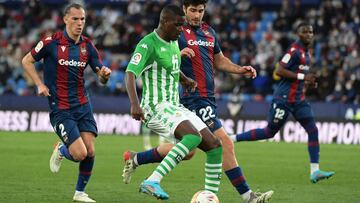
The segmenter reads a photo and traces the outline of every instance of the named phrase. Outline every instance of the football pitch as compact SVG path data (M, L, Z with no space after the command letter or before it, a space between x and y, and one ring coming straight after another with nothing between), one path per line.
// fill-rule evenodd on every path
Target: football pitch
M310 183L308 157L306 144L299 144L260 142L244 142L235 144L237 158L252 190L266 191L271 189L275 191L271 203L350 203L360 202L360 146L348 145L321 145L321 169L326 170L333 170L337 173L330 179L314 184ZM51 154L53 145L57 138L53 133L30 133L0 132L0 202L27 202L31 203L54 202L72 202L72 197L74 190L79 166L65 159L59 174L52 174L49 169L49 158ZM157 164L152 164L138 168L129 185L124 184L121 177L123 165L122 154L124 150L129 149L138 151L143 149L142 136L104 136L100 135L96 140L96 159L92 177L87 187L87 193L98 202L141 203L160 202L154 198L138 192L138 187L142 180L150 174ZM173 203L188 203L195 192L203 188L205 154L198 150L196 155L192 160L183 162L168 176L163 179L162 186L170 194L170 199L164 202ZM224 173L219 194L220 203L228 203L243 202L228 180ZM152 138L153 144L157 141L156 137Z

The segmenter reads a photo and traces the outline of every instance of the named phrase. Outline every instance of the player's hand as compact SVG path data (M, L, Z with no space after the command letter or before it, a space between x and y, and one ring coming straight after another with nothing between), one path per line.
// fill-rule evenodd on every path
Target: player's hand
M251 77L253 79L257 77L257 73L255 69L251 66L242 66L240 70L242 71L240 73L247 77Z
M319 87L318 86L318 82L311 83L307 81L303 81L305 82L305 85L306 89L311 89Z
M101 69L98 67L96 67L96 71L100 79L100 82L104 84L107 82L110 77L112 71L107 67L106 66L102 66Z
M41 84L37 86L37 95L42 96L51 96L49 92L49 90L46 85L42 84Z
M187 47L181 50L181 57L189 57L190 58L195 56L195 52L191 49Z
M136 119L134 120L144 121L144 115L143 111L140 106L139 104L132 104L131 106L131 110L130 108L132 118Z
M312 85L316 83L316 75L312 73L309 73L305 75L304 79L306 82L307 83L310 85Z
M188 77L186 77L185 81L181 82L181 84L185 87L183 88L188 89L192 92L194 92L195 91L197 86L197 82L192 79Z

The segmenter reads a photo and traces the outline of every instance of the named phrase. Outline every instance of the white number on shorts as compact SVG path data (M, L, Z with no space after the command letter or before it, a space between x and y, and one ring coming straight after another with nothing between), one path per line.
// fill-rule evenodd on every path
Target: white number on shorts
M276 108L275 111L276 111L275 116L275 118L282 120L284 116L285 112L283 109Z
M199 110L199 114L200 114L203 121L206 121L210 119L210 118L214 118L216 116L213 113L213 108L212 110L211 106L206 106L208 107L202 108Z
M66 135L65 128L63 124L60 124L59 126L61 134L61 136L65 136Z

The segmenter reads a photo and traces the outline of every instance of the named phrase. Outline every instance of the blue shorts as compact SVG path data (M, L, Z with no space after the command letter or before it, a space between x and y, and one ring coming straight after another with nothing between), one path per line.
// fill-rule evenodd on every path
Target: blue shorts
M97 129L96 124L91 107L92 106L88 103L71 109L65 110L55 110L50 113L50 121L55 131L58 136L66 146L70 146L74 141L80 137L80 132L92 132L96 138L97 134Z
M206 124L209 129L213 132L222 127L221 121L219 120L216 109L217 109L215 98L188 98L184 99L181 99L181 103L187 108L192 111L196 113L197 116L201 118L202 121Z
M309 103L305 101L298 102L294 103L289 103L280 99L273 99L270 110L268 115L268 119L269 125L277 128L281 128L284 124L286 121L289 115L290 112L297 121L303 119L314 118L314 115L311 107Z

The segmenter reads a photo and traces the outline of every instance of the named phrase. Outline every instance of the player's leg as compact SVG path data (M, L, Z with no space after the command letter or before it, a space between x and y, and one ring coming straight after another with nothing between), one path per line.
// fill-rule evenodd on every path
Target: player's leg
M78 126L80 133L81 139L86 149L86 153L84 158L80 161L79 166L79 171L78 178L76 186L75 194L74 195L73 200L77 201L86 202L96 202L85 193L85 188L89 181L92 174L92 171L95 159L95 148L94 143L97 136L97 130L96 123L89 105L86 105L81 107L79 116L78 121Z
M151 143L151 130L147 128L145 124L142 124L141 127L141 131L143 138L144 149L147 150L151 149L152 148Z
M235 154L234 149L234 144L225 131L223 127L222 127L214 131L215 135L220 138L223 148L223 168L229 180L245 202L252 202L258 199L263 199L262 203L263 202L268 202L272 195L274 191L270 191L263 193L254 193L250 188L247 183L246 179L242 172L241 168L238 164Z
M334 176L334 172L330 172L322 171L319 168L319 161L320 149L318 137L318 129L316 125L313 113L310 105L306 102L302 102L296 106L293 113L296 120L300 123L307 133L308 135L308 149L310 160L310 176L311 182L315 183L320 180L330 178L333 174Z
M197 130L189 121L185 111L177 106L171 104L167 102L164 102L157 105L154 111L149 112L145 111L145 118L147 118L147 126L156 133L160 135L167 136L175 135L176 138L180 140L170 151L160 163L150 176L140 185L140 192L146 193L154 196L160 199L168 199L169 197L167 193L160 187L160 182L164 176L165 176L188 154L200 144L201 138Z
M249 131L235 135L231 135L230 138L234 141L232 142L251 141L261 140L273 138L283 125L286 121L289 114L289 110L288 109L284 103L280 101L274 100L271 105L268 116L268 125L264 128L253 129Z
M253 195L255 198L255 193L252 192L247 184L245 177L244 177L241 169L237 162L234 150L234 146L233 142L229 137L222 126L221 122L218 118L215 104L210 100L206 100L202 99L195 103L198 105L191 105L194 107L198 117L202 119L204 123L206 123L208 127L213 133L217 137L221 140L223 148L223 164L222 166L225 173L230 181L238 192L247 203ZM265 198L270 199L273 192L269 190L269 193L260 194L267 197Z
M53 111L50 115L50 119L51 123L54 128L54 130L58 136L60 138L61 142L56 143L52 154L49 162L50 166L50 170L55 173L59 171L60 169L63 158L67 159L74 162L81 160L78 154L71 154L68 147L73 146L74 147L82 144L79 140L80 135L79 131L77 127L77 124L71 116L69 112L65 111L60 111L55 113ZM81 149L86 149L85 146Z

